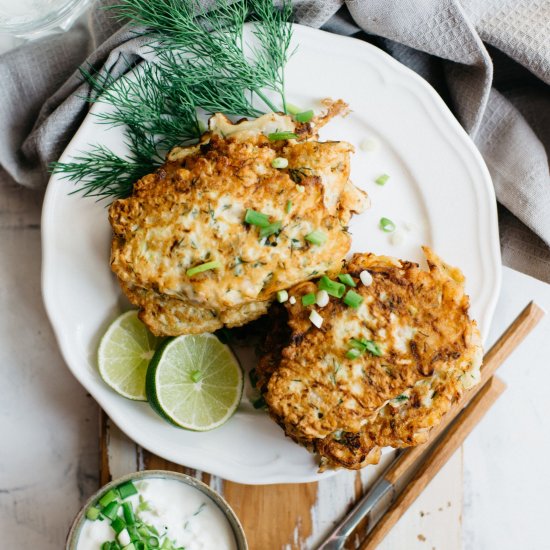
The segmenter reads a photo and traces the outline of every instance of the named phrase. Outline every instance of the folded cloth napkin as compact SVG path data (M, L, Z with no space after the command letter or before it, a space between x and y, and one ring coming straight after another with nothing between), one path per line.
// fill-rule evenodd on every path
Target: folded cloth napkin
M478 146L490 170L499 202L540 237L545 246L550 246L550 180L547 152L550 146L550 2L545 0L364 0L295 0L296 22L372 42L421 75L435 87ZM89 91L77 72L77 67L85 62L118 76L127 69L127 61L143 58L143 40L103 9L111 0L98 1L83 20L68 32L28 43L0 57L0 77L4 100L0 104L0 120L4 129L0 137L0 165L11 178L22 185L38 188L46 184L48 163L57 159L85 116L88 106L83 98ZM209 4L214 0L200 0Z

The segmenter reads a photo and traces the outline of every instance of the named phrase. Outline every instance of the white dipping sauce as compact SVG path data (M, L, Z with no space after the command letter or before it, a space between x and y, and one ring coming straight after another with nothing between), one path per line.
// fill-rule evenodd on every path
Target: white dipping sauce
M236 550L237 546L231 525L219 507L207 495L184 483L173 479L151 478L133 482L139 492L123 501L132 503L136 517L144 523L154 526L160 534L166 533L169 539L175 542L176 547L182 546L187 550ZM86 519L80 532L76 550L100 550L103 542L115 540L115 534L108 519L92 521ZM138 511L140 497L148 504L148 510Z

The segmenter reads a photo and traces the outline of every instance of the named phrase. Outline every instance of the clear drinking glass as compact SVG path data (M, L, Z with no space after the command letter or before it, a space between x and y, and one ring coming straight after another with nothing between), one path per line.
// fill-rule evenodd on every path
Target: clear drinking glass
M66 30L83 11L92 0L0 0L0 33L6 34L27 39L31 39L62 30Z

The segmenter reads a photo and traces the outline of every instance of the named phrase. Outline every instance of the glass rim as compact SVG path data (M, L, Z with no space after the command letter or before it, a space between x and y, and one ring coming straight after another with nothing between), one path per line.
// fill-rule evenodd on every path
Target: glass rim
M60 7L49 12L45 15L28 21L18 23L0 22L0 33L9 34L19 37L26 38L36 34L37 35L51 31L57 27L61 27L64 22L70 19L71 11L78 7L82 10L85 5L89 4L93 0L69 0ZM80 11L77 15L81 15Z

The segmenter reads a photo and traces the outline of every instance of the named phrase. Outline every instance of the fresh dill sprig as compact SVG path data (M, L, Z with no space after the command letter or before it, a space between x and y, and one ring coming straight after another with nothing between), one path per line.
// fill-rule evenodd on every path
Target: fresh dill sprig
M151 163L142 164L132 157L124 158L117 155L102 145L93 145L91 150L80 156L74 157L74 163L55 163L54 171L70 181L79 184L79 188L71 193L81 192L83 196L103 198L108 197L122 197L130 195L134 184L138 179L151 172Z
M122 158L103 146L97 145L68 163L53 163L52 170L80 186L76 189L86 196L107 197L124 197L129 195L136 180L160 167L168 150L175 146L195 142L202 133L197 110L210 114L220 112L230 115L256 117L267 111L286 110L284 78L284 67L290 55L292 28L289 23L292 11L290 0L284 0L280 8L275 7L272 0L217 0L214 9L205 11L196 0L121 0L120 4L112 7L119 18L128 19L150 38L149 45L154 62L142 62L132 74L116 79L107 74L84 70L81 74L93 89L87 101L106 103L110 108L96 115L100 123L123 127L130 152L127 158ZM244 23L250 20L255 22L253 44L244 43ZM267 92L280 98L281 107L277 106Z

